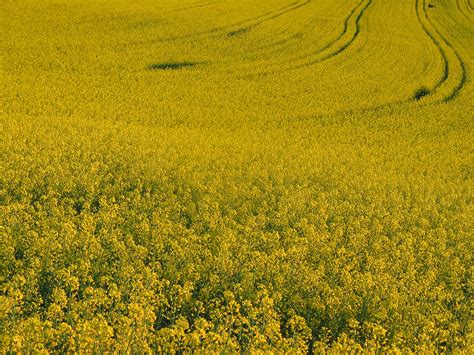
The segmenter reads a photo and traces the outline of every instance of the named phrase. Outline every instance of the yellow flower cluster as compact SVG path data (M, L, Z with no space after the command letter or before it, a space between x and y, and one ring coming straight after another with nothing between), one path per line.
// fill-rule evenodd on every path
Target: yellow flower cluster
M262 0L161 0L8 0L0 3L2 25L0 101L0 352L157 353L238 353L473 352L473 255L474 87L471 82L473 37L472 5L469 1L419 0Z

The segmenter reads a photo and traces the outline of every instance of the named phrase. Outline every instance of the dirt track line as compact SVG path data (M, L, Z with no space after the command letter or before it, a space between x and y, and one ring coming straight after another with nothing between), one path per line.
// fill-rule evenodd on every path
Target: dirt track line
M258 22L260 20L264 19L269 16L272 16L280 14L284 14L292 11L292 7L300 5L305 3L309 1L307 0L299 0L293 2L289 4L273 10L267 12L260 15L249 18L235 23L218 28L218 30L223 30L238 26L244 25L247 23L254 21ZM248 25L252 27L253 24Z
M352 9L344 20L343 29L339 35L320 49L312 54L313 59L310 59L306 56L302 56L291 59L284 59L287 63L293 60L303 60L307 59L307 61L298 65L280 69L270 70L265 70L261 72L244 76L245 78L278 73L299 69L320 63L332 58L343 52L345 50L353 43L360 33L360 21L373 0L362 0ZM350 36L349 40L344 41L344 37L348 34L352 23L354 26L354 31ZM329 54L324 52L329 51Z
M219 27L209 30L196 33L189 36L176 37L163 40L166 41L172 41L182 39L194 38L194 37L202 35L212 35L212 34L228 30L233 27L245 25L246 23L250 23L249 27L254 25L254 21L257 23L263 19L267 18L269 16L273 16L277 15L280 16L289 12L293 11L293 7L306 4L312 0L298 0L274 10L272 10L258 16L256 16L231 24Z
M333 57L341 53L351 45L360 33L360 20L373 0L362 0L352 9L344 21L343 30L338 36L313 54L316 58L311 59L310 62L291 67L289 70L297 69L320 63ZM350 37L350 39L341 45L341 42L350 29L351 21L355 17L354 23L355 27L354 31ZM318 59L318 56L332 48L333 50ZM357 12L358 8L361 11ZM302 58L306 60L306 57Z
M458 82L450 91L448 94L442 96L438 101L441 102L447 102L452 100L459 95L460 92L466 83L468 78L467 68L461 56L448 40L438 31L429 18L426 8L426 0L416 0L417 17L424 31L429 37L437 48L441 56L444 63L443 74L431 91L428 97L435 95L444 84L448 84L451 77L455 74L452 69L458 70L461 76Z
M449 64L447 56L445 52L435 37L431 32L426 26L422 18L422 14L424 14L426 18L426 13L424 10L424 0L420 1L421 0L416 0L415 6L416 10L417 19L420 25L425 33L435 45L443 61L443 73L433 88L431 88L431 93L441 86L448 78L449 72ZM420 5L423 8L420 12Z
M327 55L320 58L305 65L312 65L326 60L336 56L348 48L352 44L353 44L360 32L360 21L361 19L372 2L372 0L368 0L357 15L355 19L355 30L349 40L337 48L332 52ZM350 26L350 18L347 18L345 24L344 31L338 39L334 43L327 46L326 48L319 51L315 54L323 53L327 49L334 45L338 45L338 42L341 41L345 34L347 33ZM350 15L352 16L354 13Z
M237 22L222 26L213 28L206 30L196 32L191 34L174 36L155 39L153 40L142 41L134 44L150 44L163 43L184 40L196 38L196 37L208 35L209 36L221 32L228 31L234 27L244 25L253 21L257 21L280 11L285 11L292 6L296 6L302 3L309 2L313 0L299 0L293 2L289 4L273 10L264 13L260 15L248 18ZM291 8L288 12L292 12Z
M474 12L474 5L471 4L470 0L465 0L467 8L472 12Z
M294 3L294 6L292 6L286 10L268 17L269 18L262 19L259 21L248 26L243 27L236 30L228 33L229 36L233 36L241 34L246 33L252 29L264 23L272 20L287 14L300 8L308 5L313 0L306 0L302 3Z
M335 57L350 47L354 42L360 33L360 21L368 8L371 5L373 0L363 0L353 9L345 20L343 32L333 41L329 43L314 54L315 58L306 63L292 67L290 70L298 69L318 64ZM354 31L350 36L348 40L344 41L345 34L348 34L351 27L352 21L354 19ZM357 12L358 8L361 10ZM328 51L330 53L324 53Z
M343 115L348 115L370 113L384 110L393 113L401 109L426 107L442 103L448 103L457 97L467 82L468 76L467 67L459 54L446 38L440 33L430 21L426 12L426 0L416 0L416 11L418 20L424 31L428 35L439 51L444 63L443 73L430 94L426 98L430 97L450 79L450 68L453 64L449 61L448 56L443 47L443 45L452 51L451 55L454 55L456 64L461 72L461 78L452 89L449 93L434 101L424 100L415 100L411 97L406 99L373 106L364 108L360 108L340 110L330 114L321 114L298 118L301 120L305 119L326 118L337 117ZM433 29L434 33L429 30L422 21L420 14L420 3L421 5L421 13ZM436 36L440 36L440 40L436 39Z
M222 1L220 0L216 0L214 1L209 1L196 3L196 4L180 8L176 9L170 12L179 12L193 9L198 8L209 6L218 3Z
M287 37L274 40L262 45L258 46L251 51L250 56L257 54L264 55L281 52L280 46L281 47L292 41L296 41L301 38L308 37L318 24L319 16L310 18L305 24L303 28L297 32L292 34L288 33ZM281 32L287 32L286 30Z
M464 11L464 8L470 11L468 3L466 0L456 0L457 7L459 11L460 14L465 18L468 23L472 22L472 18L470 18L469 14ZM463 3L464 5L464 6L462 5Z

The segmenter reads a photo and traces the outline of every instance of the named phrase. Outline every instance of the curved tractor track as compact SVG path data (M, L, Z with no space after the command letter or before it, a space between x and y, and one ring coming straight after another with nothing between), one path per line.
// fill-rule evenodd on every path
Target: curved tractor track
M430 19L427 12L426 0L416 0L416 8L418 21L426 34L437 48L443 61L443 73L434 87L430 88L430 92L426 96L427 99L431 98L436 102L448 102L457 97L465 85L468 79L467 67L459 53L447 39L439 32Z
M341 34L332 42L328 44L317 52L315 54L316 58L314 58L308 63L303 66L307 66L316 64L336 56L348 48L353 44L360 32L360 21L373 0L364 0L354 9L351 12L344 22L344 28Z
M464 0L466 4L466 6L470 12L474 12L474 6L471 2L471 0Z
M472 12L472 8L469 7L469 1L467 0L456 0L457 7L459 12L464 18L467 22L471 22L473 21L471 12Z
M457 98L468 81L469 75L466 65L459 53L447 39L438 31L429 18L427 10L426 0L415 0L417 18L423 30L437 48L443 62L443 72L441 76L435 84L423 97L419 98L412 96L406 99L364 108L360 108L337 111L329 115L325 114L310 116L314 118L335 117L339 115L348 115L369 113L384 110L388 110L394 112L398 109L410 107L423 107L440 104L448 103Z
M276 69L268 69L245 76L245 77L249 77L265 75L279 73L299 69L320 63L335 57L343 52L353 44L360 33L360 21L373 1L374 0L362 0L349 12L348 16L344 19L342 31L332 40L315 52L284 59L283 61L290 65L282 67L281 62L275 62L274 65L280 67Z
M169 42L182 40L186 40L202 36L207 36L224 32L227 36L232 37L245 33L259 25L268 21L272 20L289 13L309 4L313 0L298 0L281 7L247 19L230 24L186 35L170 37L154 40L153 43Z
M213 5L222 1L223 0L215 0L213 1L203 1L195 3L191 5L179 8L172 11L170 12L178 12L190 10L194 9L199 8L205 7Z
M228 33L227 35L232 37L238 35L243 34L248 32L254 28L266 22L270 21L287 14L302 7L306 6L311 3L312 0L306 0L302 2L298 1L287 6L287 10L271 15L266 18L262 18L256 22L250 25L241 27L235 30Z

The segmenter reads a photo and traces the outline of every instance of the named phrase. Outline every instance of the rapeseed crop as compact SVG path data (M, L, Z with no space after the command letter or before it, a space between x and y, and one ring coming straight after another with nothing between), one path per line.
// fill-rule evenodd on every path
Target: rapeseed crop
M0 352L68 352L249 353L442 352L469 353L473 351L473 242L474 92L472 84L474 37L474 8L471 0L181 0L6 0L1 3L0 215Z

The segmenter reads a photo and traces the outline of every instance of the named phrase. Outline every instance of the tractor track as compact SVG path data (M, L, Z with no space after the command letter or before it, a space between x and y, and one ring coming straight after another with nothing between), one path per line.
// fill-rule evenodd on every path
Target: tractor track
M244 76L246 78L291 71L320 63L330 59L338 55L350 47L354 42L360 33L360 21L373 1L374 0L362 0L350 11L343 24L343 30L332 40L317 51L308 55L298 56L291 59L286 58L285 62L290 62L294 60L304 62L290 67L269 70L264 70L260 72L251 74ZM354 27L354 31L350 33L351 27ZM350 32L349 39L344 38L349 34Z
M234 23L213 28L185 35L172 36L143 41L137 41L132 44L137 45L148 45L193 39L202 36L209 36L217 34L220 32L228 32L233 28L250 23L250 27L254 26L253 22L258 22L262 20L265 22L268 16L281 16L292 11L293 11L292 7L311 2L313 0L298 0L289 4L273 10L264 13L260 15L248 18ZM211 6L210 2L208 2L206 6ZM175 10L171 12L177 12ZM212 2L217 3L218 1Z
M465 85L468 79L467 67L459 53L453 46L436 28L431 21L426 10L426 0L416 0L416 8L418 21L426 34L437 48L443 60L443 73L441 77L431 90L431 92L428 96L435 95L442 88L444 84L448 84L454 74L453 70L459 71L460 77L457 83L451 88L447 94L442 95L438 102L448 102L457 97Z
M170 42L190 39L202 36L217 34L220 32L227 32L227 36L234 36L246 32L245 28L253 28L263 23L276 18L282 16L310 3L312 0L298 0L274 10L269 11L260 15L249 18L232 24L226 25L203 31L202 31L187 35L170 37L163 38L150 41L152 43L157 43ZM233 30L231 29L240 26L240 30L238 29Z
M470 0L465 0L467 8L472 12L474 12L474 5L472 5Z
M467 67L460 54L455 48L437 28L429 17L426 0L415 0L416 17L423 31L436 48L442 60L442 73L433 86L430 87L428 92L419 98L413 96L397 101L364 108L338 111L338 114L345 114L362 113L387 109L394 110L398 107L409 105L420 107L438 103L447 103L459 96L469 78ZM290 59L286 58L284 62L288 64L295 60L301 62L290 67L267 70L257 73L243 74L241 78L246 78L290 71L306 67L320 63L335 57L343 52L353 44L361 32L361 26L360 21L374 0L362 0L352 9L344 20L342 30L334 39L312 54L312 58L302 55ZM261 15L226 26L220 27L206 32L192 35L209 34L224 30L253 21L250 25L237 28L232 36L244 33L261 24L289 13L309 4L311 0L297 1ZM279 64L274 62L275 66Z
M361 10L357 15L355 19L355 30L352 35L348 41L344 43L332 52L316 60L306 64L306 66L316 64L336 56L345 50L351 45L352 45L360 32L360 21L368 8L371 4L373 0L366 1ZM348 29L350 26L350 18L347 18L344 27L344 31L333 44L330 44L325 48L319 51L315 54L323 53L327 49L331 47L335 44L342 40L345 34L348 33ZM354 11L351 15L351 18L354 13Z
M318 118L329 118L357 114L373 113L379 111L386 111L392 113L398 112L400 110L405 110L407 107L418 108L426 107L439 104L448 103L457 98L468 81L469 77L467 67L461 56L453 46L436 28L430 20L426 11L426 0L416 0L416 8L417 18L426 35L428 36L437 48L443 60L443 73L431 91L429 95L420 100L416 100L412 97L402 100L361 108L348 109L338 110L330 114L319 114L307 117L301 117L298 119L303 120L309 118L313 119ZM451 80L453 67L460 71L460 77L450 90L446 94L435 97L438 92L447 82ZM427 24L432 27L428 28ZM428 22L425 25L424 21Z
M423 22L422 17L423 13L426 18L426 13L424 10L424 0L422 4L420 0L416 0L415 6L416 10L417 19L421 27L425 33L430 39L434 44L442 59L443 63L443 73L436 83L431 89L431 94L444 83L448 79L449 73L449 64L447 56L445 52L437 40L432 33L426 26ZM420 3L423 8L420 12Z
M286 38L278 39L259 46L255 48L248 54L247 54L246 58L253 58L257 54L262 55L268 55L273 53L277 53L281 50L280 48L293 41L297 41L296 43L304 37L307 36L310 31L314 31L314 29L317 25L317 18L312 18L306 23L305 31L301 31L301 30L296 33L291 34L289 33Z
M468 4L470 4L464 0L456 0L457 7L460 13L464 19L468 22L472 22L472 18L471 20L469 16L464 10L464 7L469 10ZM464 6L462 5L463 3L464 5Z
M194 9L199 8L210 6L215 4L221 2L221 0L216 0L214 1L204 1L196 3L192 5L187 6L172 10L171 12L178 12L190 10Z
M293 3L288 9L287 11L284 11L273 15L268 17L269 18L262 19L248 26L245 26L238 29L234 31L229 32L227 36L233 36L249 32L249 31L258 26L266 22L270 21L287 14L302 7L306 6L311 3L312 0L304 0L306 1Z

